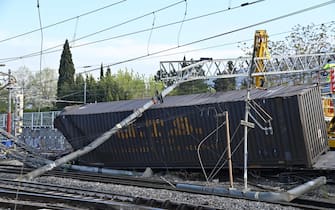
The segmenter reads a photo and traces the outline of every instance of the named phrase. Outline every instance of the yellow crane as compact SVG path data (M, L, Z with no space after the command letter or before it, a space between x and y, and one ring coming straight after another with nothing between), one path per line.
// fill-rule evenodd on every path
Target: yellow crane
M261 58L266 58L270 59L269 53L268 50L268 35L266 31L267 30L256 30L254 38L254 53L253 51L254 57ZM265 76L256 76L254 80L255 80L255 84L256 88L261 88L264 86L265 80ZM257 64L256 62L256 67L255 71L256 73L263 72L263 67L264 65L263 60L258 60Z

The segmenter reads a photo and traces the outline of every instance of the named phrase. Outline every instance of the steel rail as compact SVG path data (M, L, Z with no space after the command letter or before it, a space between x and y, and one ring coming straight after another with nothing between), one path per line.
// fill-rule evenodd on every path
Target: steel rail
M115 176L98 174L86 173L78 173L70 171L64 173L60 171L54 170L43 175L46 176L53 176L65 178L77 179L83 181L91 181L93 180L101 183L116 184L126 185L149 188L160 189L190 193L195 194L208 195L224 197L239 199L243 199L253 201L259 201L259 200L248 198L243 198L236 195L228 195L224 196L218 192L199 192L191 190L185 190L172 188L170 184L157 180L152 180L145 178L134 177L120 176ZM318 209L335 208L335 203L330 200L322 200L313 198L313 199L306 197L299 197L290 202L267 202L267 203L283 205L296 207L308 209ZM0 183L21 183L21 186L26 186L32 188L32 185L28 184L31 182L20 182L11 180L7 180L1 181L3 179L0 179ZM102 193L92 190L85 190L85 192L79 193L84 196L86 192L86 196L92 196L92 193ZM69 191L72 192L78 189L70 187L60 187L60 189L63 188L63 192ZM135 202L141 203L145 203L145 198L140 198ZM48 184L47 186L56 189L60 186ZM174 182L170 182L174 185L177 184ZM152 201L153 203L157 203L156 201ZM124 196L119 194L118 194L118 196Z

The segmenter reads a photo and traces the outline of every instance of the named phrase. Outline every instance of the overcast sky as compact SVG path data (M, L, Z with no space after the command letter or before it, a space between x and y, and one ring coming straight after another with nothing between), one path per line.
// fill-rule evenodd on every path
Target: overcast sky
M161 50L172 48L219 34L228 32L224 36L190 45L134 61L112 66L112 71L127 68L148 76L155 74L159 67L159 61L172 60L181 60L184 55L188 58L210 57L217 58L232 58L244 55L237 46L239 41L249 40L251 46L255 30L260 29L267 30L271 40L281 40L288 34L275 35L282 32L288 32L297 24L305 25L326 23L335 20L335 1L319 0L273 0L255 1L255 4L239 7L244 3L254 1L226 0L140 0L53 0L39 0L39 6L42 26L47 26L68 19L72 19L43 30L43 50L60 45L60 47L52 48L57 52L42 54L42 68L48 68L58 69L62 46L67 38L71 43L73 60L77 73L98 67L101 63L112 64L136 57L154 53ZM32 71L39 71L40 65L40 58L38 54L41 47L41 30L8 40L6 39L40 28L39 15L36 0L0 0L0 63L5 63L7 67L1 67L1 72L9 68L15 71L22 66L26 66ZM331 1L332 4L289 17L252 27L247 27L251 25L320 4ZM216 14L192 20L187 19L222 10ZM184 20L184 23L178 23L152 30L152 28ZM82 14L104 7L108 6L96 12L82 16ZM142 17L125 24L117 25L138 17ZM36 52L38 56L28 57L24 56ZM126 34L143 30L143 32L125 36ZM248 28L232 33L230 32L243 27ZM194 50L213 46L218 46L204 50ZM106 31L94 35L90 35L102 30ZM84 46L80 45L98 41L98 42ZM86 69L82 66L91 66ZM9 62L7 58L13 58ZM93 73L98 74L98 70Z

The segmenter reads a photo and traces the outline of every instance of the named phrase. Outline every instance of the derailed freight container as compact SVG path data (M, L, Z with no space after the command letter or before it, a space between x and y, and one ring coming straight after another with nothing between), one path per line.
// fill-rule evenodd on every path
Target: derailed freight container
M78 159L80 164L119 168L200 168L197 148L200 142L205 140L200 149L201 158L205 168L211 168L225 160L226 137L225 118L222 113L229 111L230 131L232 138L233 163L235 167L243 167L243 130L240 121L244 119L246 90L178 96L169 96L164 99L164 103L155 105L145 113L131 125L115 134L100 147ZM328 150L326 128L322 108L321 97L318 86L295 86L287 87L281 86L264 90L256 89L251 91L251 98L272 116L273 135L267 135L258 126L248 131L248 161L249 167L259 168L276 167L280 168L293 167L310 167L315 163L319 156ZM147 99L90 104L67 108L55 119L55 126L63 133L75 150L82 148L111 128L149 100Z

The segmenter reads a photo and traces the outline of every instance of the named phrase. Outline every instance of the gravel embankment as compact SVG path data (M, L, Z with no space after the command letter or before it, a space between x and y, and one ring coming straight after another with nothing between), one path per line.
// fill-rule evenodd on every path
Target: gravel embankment
M178 202L196 205L210 206L211 207L221 209L234 209L238 210L255 209L270 209L277 210L300 209L291 207L247 200L227 198L216 196L210 196L179 192L168 190L163 190L137 187L102 183L81 181L73 179L68 179L53 177L39 177L33 181L44 183L57 184L63 186L74 187L93 190L101 192L111 192L126 195L149 198L165 201L165 200L169 200L173 202ZM310 196L325 198L334 197L335 187L333 186L321 186L321 187L307 194ZM170 181L183 182L183 183L187 182L179 177L170 174L162 177L157 175L152 177L154 179L162 179ZM228 182L213 182L211 183L206 183L212 186L228 187ZM272 186L272 189L284 190L274 183L270 182L265 183ZM15 178L13 175L0 173L0 176L4 178ZM193 183L199 185L205 185L205 182L197 181L188 181L188 183ZM242 183L236 182L234 186L237 189L243 189ZM260 191L261 189L253 186L249 186L253 190ZM271 189L271 186L268 187Z
M168 190L151 189L129 186L118 185L101 183L91 182L85 182L76 180L66 179L51 177L41 177L36 179L36 181L46 183L57 183L63 186L67 186L76 187L87 189L93 189L102 192L110 192L134 196L143 197L161 200L169 200L174 202L178 202L187 203L195 205L201 205L208 206L221 209L225 209L229 210L234 209L238 210L261 209L284 210L289 210L298 209L298 208L276 205L260 202L251 201L240 199L236 199L226 198L215 196L209 196L194 194L177 192Z

